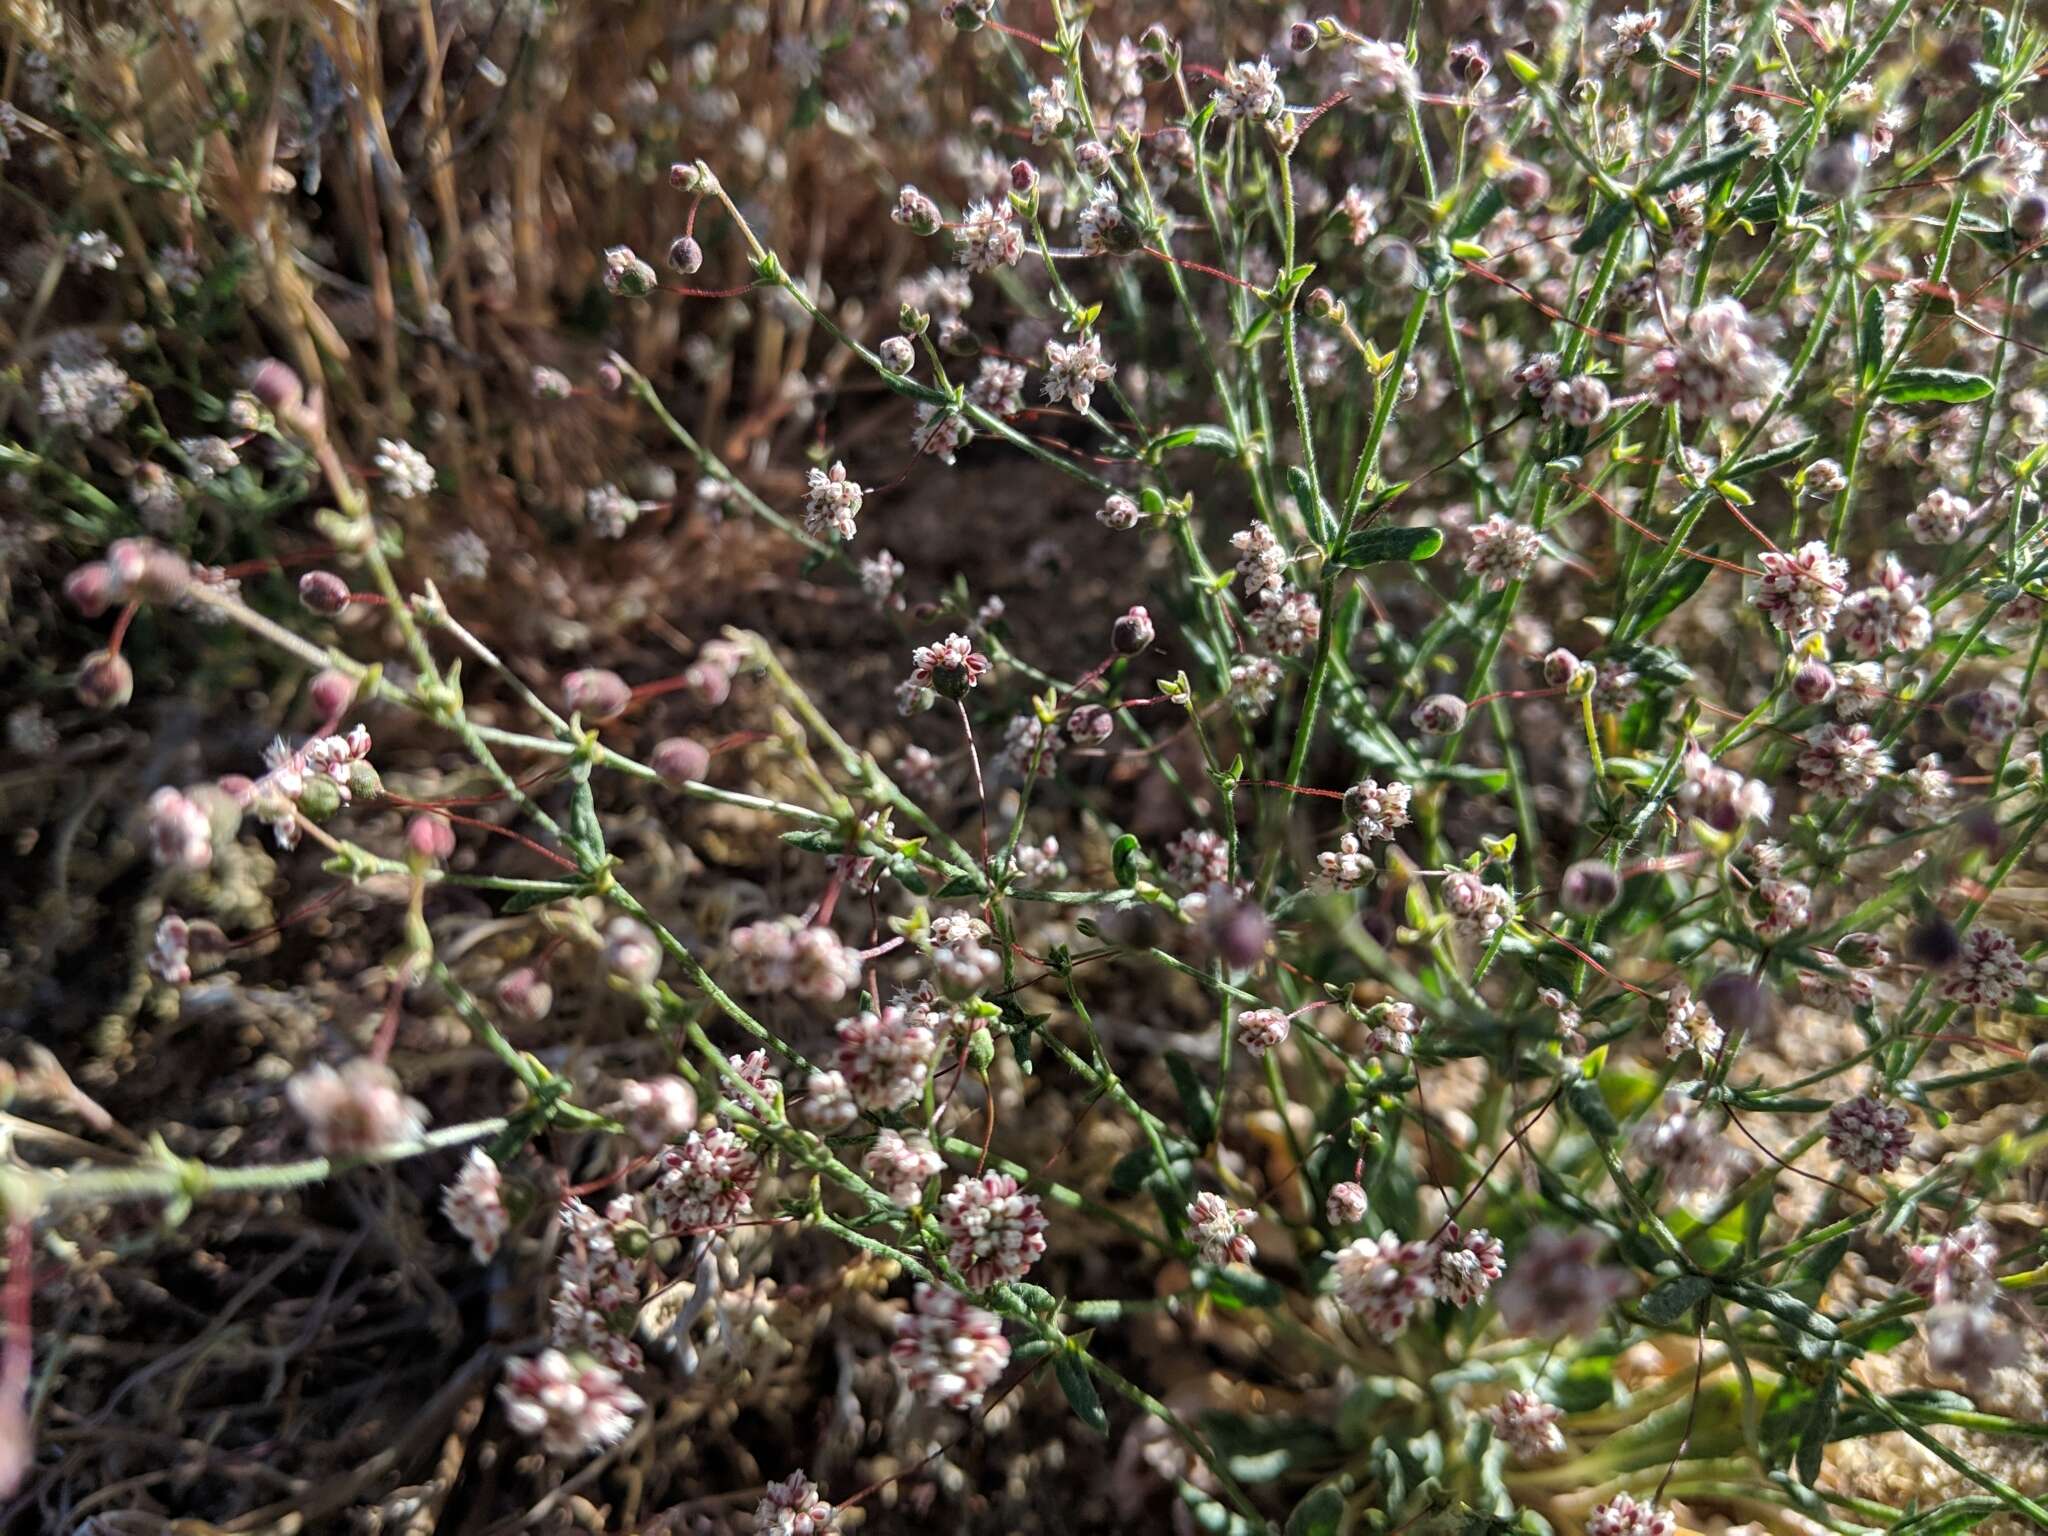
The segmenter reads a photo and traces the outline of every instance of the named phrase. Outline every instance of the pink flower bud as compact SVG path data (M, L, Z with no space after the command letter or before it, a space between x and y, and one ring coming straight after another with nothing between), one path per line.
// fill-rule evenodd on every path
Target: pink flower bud
M409 821L406 830L406 841L409 851L423 860L435 863L443 862L453 854L456 841L452 826L442 818L426 814L416 814Z
M668 250L666 260L669 267L676 272L685 276L693 274L702 267L703 254L699 244L692 236L684 235L673 240Z
M336 719L346 710L355 697L357 685L354 679L338 669L328 668L316 674L309 685L308 696L317 714L324 720Z
M1831 667L1819 660L1808 660L1799 667L1791 680L1791 692L1801 704L1812 706L1826 703L1836 691L1836 679Z
M114 601L116 585L112 571L105 563L96 561L77 567L68 574L63 584L64 597L83 617L92 618L100 617Z
M496 986L496 997L499 1004L509 1015L526 1023L536 1023L545 1018L551 1010L553 998L552 988L539 971L531 967L520 967L502 977Z
M282 417L296 411L304 400L303 384L297 373L283 361L274 357L263 360L252 370L249 380L249 391L274 414Z
M339 615L348 605L351 594L348 583L336 573L324 570L313 570L303 573L298 584L298 594L302 605L312 612L327 616Z
M631 702L631 688L614 672L603 669L582 669L567 674L563 679L564 698L568 708L573 712L600 723L617 718Z
M1009 180L1012 190L1020 194L1032 192L1038 182L1038 173L1034 165L1027 159L1020 158L1009 167Z
M1462 729L1466 719L1467 707L1462 699L1455 695L1440 693L1421 700L1411 715L1411 721L1422 734L1429 736L1445 736L1453 734Z
M651 756L651 765L663 783L672 787L688 782L702 781L709 767L710 755L705 747L688 737L671 737L658 742Z
M74 690L77 698L88 707L97 710L114 710L126 705L133 695L133 671L126 659L112 652L103 650L90 654L82 664L75 680Z
M1114 728L1113 718L1108 710L1098 705L1083 705L1072 711L1067 724L1069 739L1079 745L1098 745L1108 739Z
M1133 606L1112 625L1111 639L1113 648L1120 654L1128 656L1139 654L1151 645L1156 635L1155 626L1144 606Z
M1547 686L1561 688L1566 686L1576 673L1581 663L1575 653L1564 647L1557 647L1546 654L1542 662L1543 677Z

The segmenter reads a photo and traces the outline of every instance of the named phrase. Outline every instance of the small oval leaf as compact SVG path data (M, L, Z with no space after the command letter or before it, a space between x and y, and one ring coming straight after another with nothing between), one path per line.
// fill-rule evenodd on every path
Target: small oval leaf
M1919 403L1928 402L1948 404L1968 403L1988 396L1993 388L1991 381L1981 375L1953 369L1900 369L1885 380L1879 391L1882 398L1891 403Z

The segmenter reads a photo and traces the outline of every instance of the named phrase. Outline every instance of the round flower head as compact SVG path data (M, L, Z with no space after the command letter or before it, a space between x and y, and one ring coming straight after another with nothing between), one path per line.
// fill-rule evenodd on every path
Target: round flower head
M510 1223L503 1201L501 1177L497 1164L479 1147L472 1147L461 1169L442 1192L442 1209L451 1226L470 1242L472 1253L478 1263L491 1262Z
M981 273L1016 264L1024 252L1024 235L1006 205L994 205L984 200L969 205L955 231L956 261L970 272Z
M781 1481L769 1484L754 1513L754 1536L826 1536L841 1529L835 1507L821 1498L819 1488L800 1470Z
M1186 1217L1203 1262L1215 1268L1230 1264L1249 1265L1256 1256L1256 1248L1246 1229L1256 1214L1250 1210L1234 1208L1213 1192L1202 1192L1188 1205Z
M1687 416L1749 415L1786 382L1787 366L1767 346L1773 327L1755 318L1737 298L1722 298L1706 302L1692 312L1680 326L1678 339L1655 354L1652 364L1655 394L1662 402L1678 405Z
M1492 1294L1503 1323L1512 1334L1549 1337L1589 1334L1599 1326L1609 1304L1629 1292L1634 1284L1628 1270L1595 1263L1602 1241L1598 1233L1584 1229L1568 1232L1546 1226L1529 1234L1518 1251L1513 1267Z
M1858 1171L1872 1176L1897 1170L1911 1142L1908 1113L1902 1106L1886 1105L1865 1093L1833 1105L1826 1119L1828 1151Z
M949 1259L971 1286L980 1291L1001 1280L1021 1279L1044 1252L1046 1223L1038 1196L1022 1193L1013 1176L991 1172L978 1178L963 1178L950 1187L940 1199L939 1221L950 1242Z
M1959 953L1942 986L1943 997L1975 1007L2002 1007L2026 982L2025 962L2013 940L1996 927L1977 925L1963 936Z
M942 1160L923 1134L914 1132L907 1136L892 1129L883 1129L862 1160L863 1170L896 1205L908 1207L917 1201L925 1183L942 1170Z
M1482 1228L1464 1234L1455 1223L1449 1223L1436 1241L1435 1289L1439 1299L1453 1306L1468 1306L1480 1299L1505 1272L1503 1244Z
M1332 1272L1338 1302L1384 1342L1390 1342L1405 1330L1417 1307L1435 1295L1437 1254L1431 1243L1406 1242L1389 1232L1378 1238L1361 1238L1336 1253Z
M1289 1036L1290 1024L1288 1015L1282 1010L1274 1008L1245 1010L1236 1017L1237 1042L1256 1058L1263 1057L1267 1052L1284 1044Z
M909 681L919 687L929 689L950 698L958 699L978 684L991 668L988 658L975 651L967 636L956 633L935 644L916 647L912 654L913 665Z
M579 1363L559 1350L549 1349L536 1358L510 1361L498 1391L513 1429L539 1439L548 1455L573 1458L613 1444L625 1436L644 1404L609 1367L587 1359Z
M731 1227L751 1211L753 1191L759 1175L759 1161L749 1146L730 1130L716 1127L704 1132L692 1131L680 1146L670 1148L660 1159L660 1173L649 1195L656 1221L668 1232L696 1232Z
M1467 572L1482 577L1489 590L1498 591L1527 576L1540 552L1540 541L1532 530L1495 515L1471 530L1470 549L1464 561Z
M1650 1501L1638 1501L1625 1491L1595 1508L1587 1520L1587 1536L1672 1536L1677 1527L1671 1515Z
M1051 403L1069 401L1077 412L1086 414L1091 408L1094 389L1114 374L1116 368L1103 357L1100 339L1090 332L1071 345L1051 340L1046 345L1047 376L1043 385L1044 398Z
M1332 1186L1327 1195L1325 1205L1326 1220L1333 1226L1353 1225L1364 1219L1368 1212L1368 1198L1362 1186L1352 1181L1344 1181Z
M1010 1347L997 1316L978 1307L956 1290L919 1283L910 1309L898 1318L891 1356L909 1389L932 1402L961 1412L977 1407L1009 1363Z
M1534 1462L1562 1454L1566 1448L1566 1440L1558 1424L1564 1412L1558 1406L1543 1401L1532 1393L1510 1390L1497 1405L1487 1408L1485 1415L1494 1434L1507 1448L1511 1459L1521 1463Z
M387 1066L368 1057L356 1057L338 1070L319 1062L292 1077L286 1095L307 1126L313 1150L330 1157L364 1156L386 1148L417 1143L423 1135L427 1117L424 1107L404 1094L395 1073Z
M1750 601L1769 622L1793 637L1828 628L1844 597L1849 562L1831 554L1825 542L1814 540L1790 553L1768 549L1756 557L1765 574Z
M805 527L813 536L821 537L829 530L843 540L851 540L856 532L856 518L862 506L864 491L857 481L849 479L843 464L835 461L829 471L812 468L808 473L808 487L805 506Z

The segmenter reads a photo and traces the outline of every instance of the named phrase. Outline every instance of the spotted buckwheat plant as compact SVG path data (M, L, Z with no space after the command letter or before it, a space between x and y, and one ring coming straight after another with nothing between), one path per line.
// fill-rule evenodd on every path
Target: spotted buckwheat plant
M485 6L198 8L106 0L89 27L14 6L0 109L10 242L0 269L0 609L7 617L0 1015L35 1022L0 1064L0 1510L33 1529L592 1525L813 1536L868 1521L946 1530L1577 1531L2048 1526L2040 1466L2042 1131L2048 434L2048 35L2038 7L1813 4L1244 7L946 4Z

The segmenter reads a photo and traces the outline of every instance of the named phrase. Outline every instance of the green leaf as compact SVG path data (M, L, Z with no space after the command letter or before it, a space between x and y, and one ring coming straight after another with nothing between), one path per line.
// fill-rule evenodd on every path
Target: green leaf
M1642 614L1629 630L1630 635L1649 634L1699 590L1714 568L1704 560L1684 560L1676 563L1666 574L1652 593ZM1719 547L1710 545L1702 553L1713 554Z
M1112 849L1112 867L1120 887L1128 889L1136 884L1138 877L1138 864L1140 856L1140 841L1134 834L1126 833L1117 838Z
M1076 1415L1086 1426L1098 1435L1108 1435L1108 1419L1090 1374L1081 1359L1070 1350L1063 1350L1055 1354L1053 1361L1055 1374L1066 1398Z
M1834 1429L1840 1405L1840 1376L1838 1371L1830 1370L1820 1385L1812 1408L1802 1432L1796 1459L1796 1470L1801 1481L1808 1487L1814 1487L1822 1469L1826 1447Z
M1505 205L1505 194L1497 181L1489 181L1481 190L1465 214L1452 229L1453 238L1460 241L1468 240L1486 227Z
M501 917L522 914L577 893L578 887L564 882L559 889L546 891L532 890L515 892L499 907Z
M605 855L604 835L595 810L593 792L587 778L575 785L571 799L571 835L584 849L592 860L602 860Z
M1344 1493L1336 1486L1326 1483L1315 1488L1297 1504L1288 1517L1284 1528L1285 1536L1338 1536L1345 1506Z
M1600 1140L1610 1140L1619 1133L1619 1125L1597 1083L1591 1079L1577 1078L1568 1085L1564 1095L1566 1104L1587 1130Z
M1586 254L1601 247L1634 210L1634 203L1625 198L1608 203L1590 218L1569 248L1573 254Z
M1214 1095L1200 1077L1190 1060L1182 1052L1170 1051L1165 1054L1165 1062L1180 1098L1188 1130L1197 1146L1206 1147L1213 1143L1217 1127L1217 1107Z
M1809 434L1763 453L1748 456L1723 470L1715 477L1718 481L1738 482L1761 473L1799 460L1815 445L1818 436Z
M1674 653L1661 647L1640 643L1608 647L1601 659L1616 663L1636 672L1645 682L1671 687L1681 686L1691 680L1693 673Z
M947 881L936 894L938 898L958 898L981 894L982 885L972 877L965 875L956 875Z
M1200 424L1167 431L1153 438L1148 445L1148 451L1153 455L1185 447L1197 447L1232 458L1239 456L1240 446L1236 438L1227 430L1212 424Z
M1662 194L1685 184L1711 182L1739 166L1749 156L1756 142L1752 139L1745 137L1711 154L1693 161L1668 173L1657 181L1650 190Z
M1991 1495L1966 1495L1949 1500L1898 1522L1890 1528L1891 1536L1955 1536L1972 1530L1980 1523L2004 1509L2004 1501Z
M1420 562L1430 559L1441 549L1444 542L1442 532L1434 528L1404 528L1389 527L1368 529L1353 535L1336 555L1336 562L1340 567L1351 568L1386 562Z
M1278 1283L1251 1269L1236 1266L1222 1269L1196 1269L1197 1284L1213 1298L1228 1307L1274 1307L1284 1305L1288 1294Z
M1953 404L1966 403L1984 398L1992 392L1992 382L1981 375L1953 369L1899 369L1883 382L1879 391L1881 398L1892 403L1934 403Z
M1643 1296L1638 1308L1653 1324L1670 1325L1692 1310L1712 1292L1712 1281L1705 1275L1683 1275L1659 1283Z
M1881 293L1875 286L1865 292L1862 308L1859 335L1859 362L1863 387L1867 388L1875 382L1882 361L1883 349L1883 302Z

